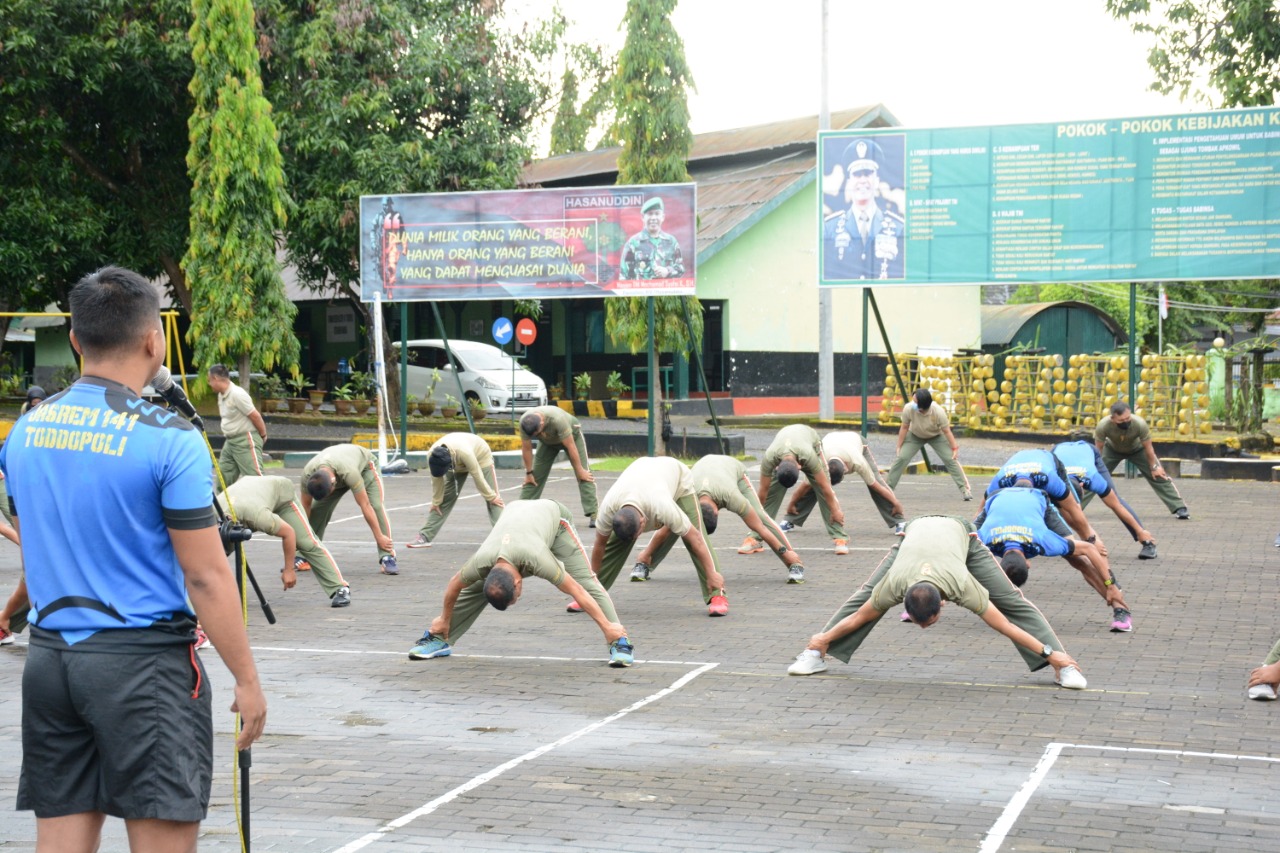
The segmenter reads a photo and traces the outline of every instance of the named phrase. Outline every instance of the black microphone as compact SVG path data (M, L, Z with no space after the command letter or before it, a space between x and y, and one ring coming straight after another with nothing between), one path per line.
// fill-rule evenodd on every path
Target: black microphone
M159 371L150 383L155 391L173 408L183 415L203 432L204 428L202 420L180 386L174 383L170 371L165 366L161 365Z

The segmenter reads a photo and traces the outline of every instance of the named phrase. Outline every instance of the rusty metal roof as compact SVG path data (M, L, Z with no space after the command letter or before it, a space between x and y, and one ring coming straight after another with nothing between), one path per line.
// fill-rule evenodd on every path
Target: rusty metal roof
M817 115L760 125L695 135L687 167L698 190L698 261L703 263L770 211L812 182L816 175ZM617 159L621 149L615 148L557 156L528 164L521 179L524 186L603 186L617 181ZM832 112L829 123L833 129L896 126L899 122L881 105Z

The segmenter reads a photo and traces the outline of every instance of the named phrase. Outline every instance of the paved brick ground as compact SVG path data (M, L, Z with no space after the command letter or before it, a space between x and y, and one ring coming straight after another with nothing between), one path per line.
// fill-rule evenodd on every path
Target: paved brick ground
M787 677L785 666L892 543L860 484L838 487L854 529L853 554L836 558L819 528L794 535L808 566L808 583L788 587L780 562L766 555L737 556L743 526L727 516L715 541L732 598L729 618L707 618L688 559L679 548L648 584L617 583L613 596L640 658L631 670L609 669L601 636L587 618L564 613L562 595L536 580L508 613L487 612L448 659L411 663L405 653L438 608L442 587L488 529L481 505L470 489L433 549L400 552L401 576L379 576L366 529L350 503L328 536L354 589L351 608L331 610L309 576L287 595L274 587L280 550L275 539L250 542L249 556L280 620L273 627L252 607L251 635L271 703L266 739L252 751L253 850L290 851L725 851L966 850L1104 850L1255 850L1280 848L1280 808L1274 803L1280 706L1246 701L1243 680L1278 632L1275 486L1265 484L1183 481L1193 521L1175 522L1140 480L1120 487L1159 537L1160 559L1145 563L1103 506L1090 507L1136 613L1133 634L1110 634L1107 608L1064 562L1037 559L1027 589L1086 670L1089 691L1057 690L1049 673L1028 674L1007 642L955 607L928 632L886 618L855 661L809 678ZM17 784L20 677L26 638L0 649L0 764L0 850L34 850L34 820L10 810ZM236 851L229 713L217 715L219 771L201 850ZM971 511L945 476L905 477L898 491L910 514ZM426 473L387 479L397 541L411 539L430 495ZM222 709L230 703L227 676L215 652L205 651ZM0 584L12 586L16 549L0 546ZM576 488L563 476L548 492L577 510ZM1006 836L990 835L1020 789L1026 806L1008 815ZM123 827L111 821L103 850L125 850ZM507 498L518 489L518 472L499 472ZM616 475L600 473L602 492Z

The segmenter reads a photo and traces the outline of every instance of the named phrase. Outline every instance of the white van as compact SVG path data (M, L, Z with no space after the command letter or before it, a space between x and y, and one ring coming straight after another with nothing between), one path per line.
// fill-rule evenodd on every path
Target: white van
M472 341L450 340L449 346L454 358L453 365L449 361L443 340L438 339L408 340L408 375L406 393L425 400L430 389L433 370L439 370L440 378L430 396L439 405L446 403L446 395L459 399L457 376L461 378L462 390L466 399L480 402L490 411L520 411L547 404L547 389L543 380L505 352L492 345ZM399 370L397 342L397 361L387 366L392 371Z

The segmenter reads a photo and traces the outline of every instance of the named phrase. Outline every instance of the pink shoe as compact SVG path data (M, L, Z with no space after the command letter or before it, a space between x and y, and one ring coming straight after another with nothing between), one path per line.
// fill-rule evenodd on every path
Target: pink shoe
M209 639L201 627L197 626L195 630L195 640L194 649L199 650L210 646L211 644Z
M720 595L716 595L711 598L708 607L708 616L715 617L728 616L729 607L726 596Z
M572 613L579 613L583 611L581 607L576 600L571 600L566 607L566 611Z
M901 614L900 621L904 622L908 622L908 623L913 621L909 614L904 610Z

